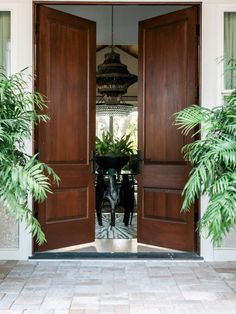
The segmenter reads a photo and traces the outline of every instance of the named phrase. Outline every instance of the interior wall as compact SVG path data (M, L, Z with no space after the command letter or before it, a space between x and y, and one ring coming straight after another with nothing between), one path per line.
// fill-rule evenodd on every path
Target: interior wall
M189 7L187 6L172 6L168 5L164 6L152 6L128 5L124 6L114 6L114 28L114 44L119 45L129 45L138 44L138 22L155 16L159 16L165 14L180 10ZM97 45L111 45L111 6L104 6L58 5L49 5L49 7L74 15L79 16L91 20L95 21L97 26Z

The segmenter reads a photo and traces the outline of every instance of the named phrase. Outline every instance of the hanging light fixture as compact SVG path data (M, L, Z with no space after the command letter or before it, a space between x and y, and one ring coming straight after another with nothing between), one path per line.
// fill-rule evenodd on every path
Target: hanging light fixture
M96 113L98 116L101 115L110 115L108 116L117 115L126 115L133 111L133 105L131 104L126 103L123 101L122 100L116 103L107 103L101 100L100 102L96 103Z
M126 65L121 63L120 58L120 54L114 51L114 9L112 5L111 20L112 27L111 38L111 51L105 54L105 59L103 63L98 66L98 70L96 76L96 82L98 93L101 94L101 99L96 105L97 114L127 114L133 110L133 105L127 104L122 100L122 96L127 93L127 90L129 86L137 82L137 76L129 72Z

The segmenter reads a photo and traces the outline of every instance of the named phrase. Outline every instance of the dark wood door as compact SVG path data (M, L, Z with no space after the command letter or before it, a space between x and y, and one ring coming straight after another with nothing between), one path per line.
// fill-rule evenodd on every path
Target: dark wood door
M95 207L94 202L95 194L94 187L95 179L93 174L91 174L90 155L95 146L95 94L96 88L95 83L96 67L95 63L96 49L96 23L48 8L40 5L39 12L39 27L37 51L38 68L37 72L38 80L38 90L48 98L48 107L45 112L50 116L50 120L47 124L41 123L37 130L37 146L40 160L50 165L60 177L61 181L59 186L53 186L53 194L49 195L47 199L38 209L38 218L47 239L47 243L37 249L41 251L79 244L94 241L95 235Z
M197 14L197 9L193 7L176 12L140 22L139 29L139 148L143 157L142 166L142 174L139 179L138 201L138 241L143 243L187 251L193 251L195 247L194 224L194 210L187 214L180 214L182 202L181 194L189 173L190 168L183 159L181 148L186 143L186 139L173 125L173 113L196 102L197 74L197 38L196 34Z

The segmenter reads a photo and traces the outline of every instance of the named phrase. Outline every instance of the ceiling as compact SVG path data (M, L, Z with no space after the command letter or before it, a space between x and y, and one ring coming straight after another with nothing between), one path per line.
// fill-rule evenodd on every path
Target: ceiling
M123 51L127 53L131 56L135 58L138 58L138 45L115 45L115 47L117 47ZM96 51L98 52L105 49L106 48L110 46L107 45L97 45Z
M171 5L121 5L117 6L114 6L114 45L138 45L138 22L156 16L158 16L183 9L189 6ZM97 26L97 45L111 45L111 5L49 5L47 6L67 13L85 18L96 22Z

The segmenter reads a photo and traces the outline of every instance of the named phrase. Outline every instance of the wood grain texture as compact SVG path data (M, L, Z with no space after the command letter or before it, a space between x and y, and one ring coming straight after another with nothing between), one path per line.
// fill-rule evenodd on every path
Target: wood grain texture
M87 218L87 213L86 206L87 202L88 192L87 188L75 188L71 189L60 189L54 190L53 194L48 196L48 198L46 201L46 205L47 209L46 214L46 223L52 223L56 222L63 221L75 220L83 218ZM63 205L69 201L70 207Z
M170 190L166 191L166 190L155 189L145 188L144 191L144 208L143 217L146 218L156 219L166 221L178 222L176 223L182 222L182 223L186 222L186 214L180 213L181 208L182 204L182 198L180 190Z
M196 36L197 8L193 7L140 22L139 31L139 148L143 157L142 166L142 174L139 179L138 190L138 241L149 244L189 251L195 250L194 215L194 210L185 215L179 213L182 201L181 192L187 180L190 168L183 159L181 152L181 147L192 139L182 136L173 123L173 114L181 109L195 103L197 83L197 40Z
M44 112L50 116L50 121L46 124L40 124L37 131L38 136L37 143L40 160L47 163L54 169L61 179L59 187L53 185L53 194L48 197L47 201L39 206L38 218L47 239L47 243L37 249L41 251L93 241L95 236L94 223L94 201L95 195L94 186L95 178L90 172L90 152L94 149L95 137L95 80L96 26L93 22L41 6L39 6L39 36L37 48L38 64L38 90L48 98L48 107Z

